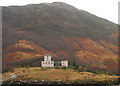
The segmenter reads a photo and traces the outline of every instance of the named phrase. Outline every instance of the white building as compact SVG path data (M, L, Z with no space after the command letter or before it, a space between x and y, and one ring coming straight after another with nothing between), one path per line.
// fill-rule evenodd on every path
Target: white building
M68 61L61 61L61 66L69 67L68 66Z
M42 67L54 67L54 61L51 61L51 55L48 54L44 56L44 61L42 61Z
M42 61L41 65L42 67L54 67L55 66L55 63L57 64L57 63L59 63L59 65L63 66L68 67L68 61L54 62L54 61L51 61L51 55L48 54L44 56L44 61ZM56 65L57 66L57 65Z

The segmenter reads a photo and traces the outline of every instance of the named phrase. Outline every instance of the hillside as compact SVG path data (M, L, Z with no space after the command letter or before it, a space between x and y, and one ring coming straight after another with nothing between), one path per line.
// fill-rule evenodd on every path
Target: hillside
M93 71L100 70L105 71L111 73L117 73L118 68L118 64L117 60L118 56L117 54L118 50L117 41L118 31L117 24L112 23L107 20L100 18L94 15L64 3L59 2L55 2L53 3L31 4L30 5L22 6L15 6L3 7L3 68L5 69L10 68L16 64L16 65L21 66L21 64L32 66L39 66L43 55L47 54L51 54L55 60L69 60L70 64L71 67L75 58L77 65L81 65L88 68L88 70Z

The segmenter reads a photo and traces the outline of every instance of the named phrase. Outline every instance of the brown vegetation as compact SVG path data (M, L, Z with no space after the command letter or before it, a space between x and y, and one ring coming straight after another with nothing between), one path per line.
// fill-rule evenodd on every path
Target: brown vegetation
M37 81L35 80L39 81L44 80L44 82L48 82L50 81L55 82L57 81L62 82L66 82L66 84L69 80L69 83L73 83L86 84L96 84L96 82L100 84L112 84L117 83L118 77L118 76L113 75L113 76L102 74L96 74L88 72L79 72L79 73L75 71L74 70L69 68L63 69L46 68L35 67L31 68L18 68L14 69L14 72L7 72L3 74L4 80L4 82L11 80L11 78L10 78L12 73L15 73L13 74L17 75L17 79L16 77L13 81L26 81L28 82ZM4 77L8 77L7 79ZM95 83L92 83L93 82Z
M17 65L18 66L25 66L29 64L29 66L39 66L42 59L43 55L47 54L51 54L55 60L69 60L69 64L73 66L74 59L76 59L76 64L79 65L85 66L88 70L93 71L96 69L99 70L107 71L110 73L118 73L118 64L117 60L118 58L117 51L118 53L117 39L118 33L117 35L118 26L115 24L104 19L102 19L82 10L77 9L72 6L68 5L64 3L52 3L50 4L40 4L36 5L18 6L3 7L3 40L3 69L5 70L11 67L11 68Z

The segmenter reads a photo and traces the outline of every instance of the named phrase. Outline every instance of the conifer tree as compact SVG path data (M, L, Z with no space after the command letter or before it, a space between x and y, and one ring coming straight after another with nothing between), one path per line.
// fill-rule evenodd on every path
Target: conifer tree
M74 68L76 66L76 62L74 57Z

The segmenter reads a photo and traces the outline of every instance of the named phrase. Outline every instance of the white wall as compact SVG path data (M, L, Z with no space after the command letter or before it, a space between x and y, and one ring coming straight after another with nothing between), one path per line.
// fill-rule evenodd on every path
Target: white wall
M42 61L42 67L54 67L54 61Z
M61 65L67 67L68 67L68 61L61 61Z
M44 56L44 61L51 61L51 56Z
M44 61L42 61L41 66L44 67L54 67L54 61L51 61L51 56L47 55L49 56L45 55L44 57ZM61 65L67 67L68 67L68 61L61 61Z

